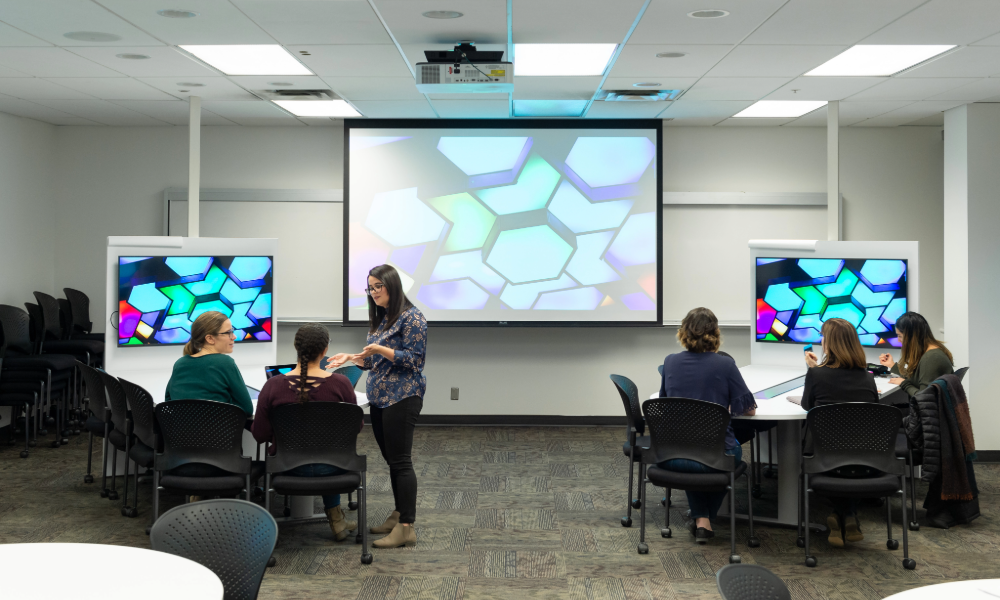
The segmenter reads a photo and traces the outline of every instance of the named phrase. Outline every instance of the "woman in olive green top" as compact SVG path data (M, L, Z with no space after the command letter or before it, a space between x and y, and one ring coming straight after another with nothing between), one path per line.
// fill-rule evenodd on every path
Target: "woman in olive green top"
M944 344L936 340L926 320L916 312L908 312L900 316L895 325L896 332L902 345L901 359L897 364L889 354L881 354L879 363L890 368L892 373L903 376L890 379L890 383L899 385L911 398L942 376L953 373L953 356Z
M235 362L229 355L233 352L235 337L231 322L222 312L208 311L198 316L192 326L192 337L184 348L184 355L176 361L166 389L165 400L195 399L210 400L237 405L250 417L253 413L253 407L247 388Z

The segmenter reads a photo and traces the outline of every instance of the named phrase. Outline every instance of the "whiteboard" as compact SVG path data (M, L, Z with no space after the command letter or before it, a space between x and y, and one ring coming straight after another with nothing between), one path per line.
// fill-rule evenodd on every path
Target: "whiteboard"
M277 238L279 250L274 262L274 269L281 274L276 278L277 320L340 321L342 317L343 243L343 204L339 202L249 201L207 201L203 198L200 202L200 235L205 237L244 238ZM168 203L169 235L185 236L187 232L187 201L171 199Z

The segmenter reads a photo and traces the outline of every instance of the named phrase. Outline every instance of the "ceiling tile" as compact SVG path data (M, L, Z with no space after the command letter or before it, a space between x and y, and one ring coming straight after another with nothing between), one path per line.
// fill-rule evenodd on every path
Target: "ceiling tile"
M715 0L708 5L702 0L654 0L648 7L644 16L629 41L640 44L660 43L665 39L677 44L737 44L767 20L767 19L788 0L760 0L752 2L741 0ZM719 9L729 11L729 15L723 18L699 19L688 17L688 13L704 9Z
M507 118L509 114L509 105L507 101L493 100L436 100L431 103L442 118Z
M689 119L713 119L717 122L730 117L751 105L753 101L699 101L683 97L672 103L660 116L664 118L671 118L676 120Z
M364 0L342 0L331 2L318 2L314 0L231 0L235 5L258 25L282 44L388 44L391 40L369 4Z
M331 88L344 97L352 101L359 100L418 100L426 103L421 93L417 91L412 77L328 77L323 78Z
M836 46L740 45L722 59L706 76L713 77L796 77L822 64L845 50L848 46Z
M604 0L576 0L569 6L565 0L513 0L513 35L515 43L621 43L643 4L643 0L618 0L611 2ZM661 34L655 41L665 39Z
M833 1L793 0L786 4L765 23L745 40L744 44L852 45L918 6L927 0L880 0L876 3L869 0L837 0Z
M701 77L714 67L733 47L728 45L649 45L628 43L619 56L609 75L614 78L631 77ZM666 52L687 54L679 58L657 58L657 54Z
M640 118L645 119L657 117L669 104L668 102L643 102L621 101L613 102L595 101L585 116L589 118Z
M38 0L22 1L14 0L3 3L1 15L4 22L32 35L51 43L63 46L130 46L141 45L148 46L163 45L160 41L94 2L90 0ZM120 36L121 40L108 42L91 42L69 39L63 35L70 32L98 32Z
M125 77L121 73L107 68L62 48L51 47L21 48L7 47L0 49L0 65L15 69L26 74L38 77Z
M722 126L757 127L777 127L791 123L795 119L779 118L730 118L716 124L716 126Z
M373 118L437 118L426 99L420 100L402 100L392 101L370 100L352 102L366 117Z
M929 97L928 100L937 101L956 101L973 102L983 100L997 96L1000 92L1000 78L992 78L988 79L981 79L934 96Z
M450 42L448 43L422 43L400 44L404 54L411 65L415 65L419 63L427 62L424 52L429 50L440 51L451 51L458 42ZM507 55L507 44L476 44L477 49L484 51L500 51L504 52L503 59L509 62Z
M323 79L317 76L231 76L226 79L245 89L253 91L258 91L278 89L310 89L315 90L328 89L329 87ZM276 83L289 84L277 86Z
M71 88L94 97L106 100L169 100L173 98L167 94L138 80L129 78L61 78L49 80L53 83Z
M174 7L159 0L99 0L103 5L123 18L171 45L190 44L272 44L276 41L230 2L215 0L185 0ZM183 19L162 17L156 12L165 8L176 8L199 13L196 17Z
M588 100L592 98L599 87L601 82L601 77L525 77L515 77L514 84L514 99L536 99L540 100L553 99L564 99L568 100L579 99Z
M98 123L77 117L36 103L3 95L0 99L0 112L36 120L56 125L100 125Z
M942 111L941 113L937 113L905 124L907 126L921 126L944 127L944 115Z
M362 76L371 77L375 68L380 77L412 77L412 74L394 45L308 45L306 46L290 46L289 50L315 74L322 77L329 76ZM308 51L310 55L301 55L299 51Z
M961 102L936 102L916 102L901 108L855 124L856 127L893 127L905 124L937 114L961 104Z
M841 100L883 82L888 79L883 77L798 77L767 96L766 100Z
M124 126L164 126L170 124L138 113L103 100L92 99L90 100L40 100L39 103L63 112L94 121L105 125Z
M188 102L177 100L162 101L158 100L149 101L145 100L117 100L112 103L133 111L173 125L188 125L190 113ZM201 112L201 122L202 126L226 125L235 125L235 123L204 109Z
M343 127L344 119L340 118L308 118L300 117L299 121L311 127Z
M719 118L716 117L698 118L693 117L684 119L664 117L661 115L663 117L664 127L710 127L719 122Z
M22 47L39 46L50 46L51 44L5 23L0 23L0 46L18 46Z
M79 91L38 78L2 78L0 82L0 93L19 98L30 100L53 99L65 100L72 99L92 99L92 97Z
M202 105L203 109L212 112L240 125L269 126L273 125L288 126L301 126L305 125L293 116L279 108L271 102L263 101L252 102L232 101L205 101Z
M959 48L943 56L900 74L896 77L904 78L921 77L987 77L1000 72L1000 47L976 46Z
M912 103L908 101L886 101L882 102L839 102L839 123L842 128L862 121L903 107ZM827 126L827 110L817 110L796 119L786 126Z
M223 76L217 77L189 77L183 78L179 77L159 78L138 78L142 82L176 97L185 99L191 96L199 96L205 100L220 101L255 101L259 99ZM201 87L186 85L191 83L199 83Z
M140 47L83 47L66 48L71 52L99 64L131 77L180 77L215 76L219 73L171 47ZM149 59L120 59L117 54L137 54L149 56Z
M491 100L508 102L509 97L508 93L443 93L439 94L428 94L428 98L432 100L471 100L476 101Z
M789 78L760 78L744 77L710 78L705 77L700 80L684 94L684 97L693 100L757 100L768 95L786 83Z
M990 0L931 0L859 42L865 44L968 44L1000 32L1000 3Z
M458 10L464 15L456 19L435 19L423 17L424 12L443 9L439 0L378 0L376 5L396 40L402 45L411 44L442 43L455 46L462 40L473 40L480 46L486 44L501 44L506 51L506 2L460 2L443 8ZM530 11L536 10L542 2L532 2ZM515 20L515 35L518 31ZM517 9L515 5L515 19Z
M675 77L651 76L646 78L638 77L609 77L604 81L603 89L610 90L643 89L637 88L632 84L641 82L660 83L659 89L686 90L695 84L699 79L695 77L683 77L679 78Z
M925 99L976 81L972 78L891 78L879 84L850 97L851 100L905 100L916 101Z

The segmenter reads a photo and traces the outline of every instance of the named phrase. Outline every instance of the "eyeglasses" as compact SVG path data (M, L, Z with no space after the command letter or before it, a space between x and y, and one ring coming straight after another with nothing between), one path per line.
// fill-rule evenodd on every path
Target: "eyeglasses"
M366 288L366 294L370 295L377 292L381 292L384 288L384 284L380 283L376 283L370 287Z
M215 335L220 336L226 336L235 338L235 329L230 329L230 330L219 332Z

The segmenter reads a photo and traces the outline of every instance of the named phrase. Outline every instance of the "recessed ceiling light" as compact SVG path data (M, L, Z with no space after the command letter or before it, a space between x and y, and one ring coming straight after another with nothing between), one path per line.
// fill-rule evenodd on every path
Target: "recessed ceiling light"
M681 58L687 55L687 53L681 52L663 52L656 54L656 58Z
M142 54L124 53L122 54L118 54L115 56L122 59L133 60L140 60L149 59L150 56Z
M199 16L200 13L186 10L170 9L157 10L157 14L164 17L177 19L192 18Z
M658 82L640 82L638 83L634 83L632 87L647 88L659 88L662 84Z
M290 100L275 100L275 104L287 110L296 116L301 117L360 117L361 115L349 104L343 100L312 101Z
M203 87L206 85L202 83L188 82L178 82L177 85L183 87Z
M75 32L69 32L64 34L64 37L72 40L92 42L112 42L122 40L121 36L114 34L98 32L84 31L79 31Z
M826 105L828 101L759 101L735 115L734 118L792 118L799 117Z
M603 74L617 46L613 43L601 44L515 44L515 76L594 76Z
M686 16L699 19L709 19L726 17L730 14L729 11L716 9L709 9L705 10L700 10L691 12Z
M456 11L429 11L422 13L422 16L433 19L453 19L462 17L463 13Z
M806 76L890 76L956 47L953 45L857 45L852 47L806 74Z
M268 86L269 85L277 87L288 87L293 86L296 84L289 82L268 82Z
M513 100L514 117L580 117L588 102L587 100Z
M228 75L313 75L313 73L300 63L280 45L182 45L178 46L206 63Z

